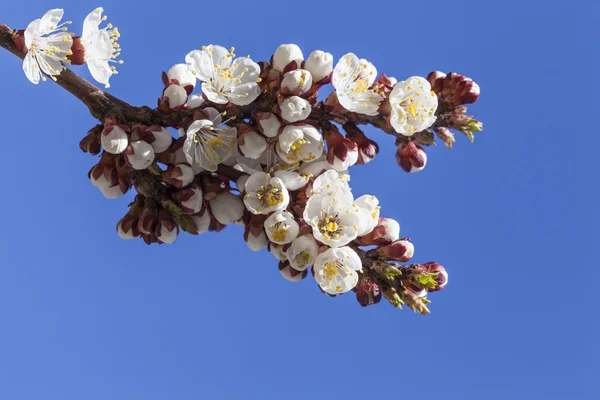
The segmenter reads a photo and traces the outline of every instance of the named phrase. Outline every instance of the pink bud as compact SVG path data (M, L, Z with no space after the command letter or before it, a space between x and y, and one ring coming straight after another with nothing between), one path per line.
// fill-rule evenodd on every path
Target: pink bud
M426 273L433 274L433 278L435 282L435 286L423 288L429 292L433 292L438 291L444 288L448 281L448 275L446 269L441 265L435 262L429 262L424 264L418 265L413 269L413 275L420 273Z
M368 277L362 274L360 280L357 286L353 290L355 291L357 300L363 307L378 303L382 297L382 293L379 286Z
M377 251L378 254L385 259L403 262L407 262L413 257L414 253L414 247L412 243L407 240L402 240L395 241L388 245L378 248Z
M407 172L411 173L420 171L425 167L427 160L427 156L425 152L422 147L414 144L414 142L409 142L405 144L400 144L396 153L396 159L398 164L401 168Z
M350 139L343 137L336 126L332 124L323 127L324 136L328 146L327 157L327 161L336 171L344 171L357 162L359 154L357 144Z
M343 127L347 133L346 137L350 139L355 142L358 147L358 158L357 163L363 165L373 160L378 153L379 149L377 143L370 139L353 123L346 123Z

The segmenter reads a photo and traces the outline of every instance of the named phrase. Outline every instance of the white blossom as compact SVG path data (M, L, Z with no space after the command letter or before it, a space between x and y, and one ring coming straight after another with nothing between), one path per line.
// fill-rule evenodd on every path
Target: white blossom
M246 241L247 245L250 249L254 251L258 251L264 248L268 245L269 242L266 235L262 230L257 237L250 232L249 231L247 237Z
M145 169L153 163L155 156L153 148L149 143L140 140L131 143L132 152L130 155L128 150L127 153L127 158L133 169L140 170Z
M215 103L224 104L231 102L237 105L248 105L260 95L260 89L258 85L260 72L260 67L248 57L239 57L234 59L233 47L228 52L224 47L216 45L203 46L201 50L195 50L186 55L186 62L192 72L202 82L202 90L207 99Z
M290 71L284 74L281 84L281 88L286 90L290 93L301 95L309 92L311 88L313 83L313 79L311 74L309 71L302 69L298 69L296 70Z
M334 69L332 77L332 84L336 90L337 97L340 104L349 111L367 115L377 115L380 102L384 99L382 95L373 88L372 86L376 79L377 71L373 64L364 59L359 59L354 53L348 53L341 58Z
M285 99L280 106L281 116L285 121L290 122L295 122L305 120L310 114L312 110L310 103L306 100L298 96L292 96Z
M341 174L334 170L331 169L324 172L315 179L311 188L308 192L309 197L322 196L332 196L336 193L341 192L346 200L351 204L353 201L353 197L351 193L351 189L348 183L349 179L349 176Z
M120 54L120 46L117 41L120 36L118 29L109 23L105 28L99 28L101 22L107 20L107 16L102 16L103 8L99 7L88 14L84 20L81 38L81 43L85 50L85 61L93 78L100 83L104 84L106 88L110 87L109 80L112 75L117 73L116 68L109 63L123 63L115 60Z
M321 195L310 197L306 205L303 215L305 222L311 226L315 239L331 247L339 247L347 244L356 239L359 229L358 225L360 216L358 207L351 202L353 202L352 195L348 192L338 191L329 195Z
M310 125L287 125L282 131L276 149L277 154L286 162L292 164L301 161L311 161L320 157L323 152L324 145L321 133L317 129Z
M268 116L265 118L257 118L259 126L259 130L267 137L275 137L279 134L280 126L281 128L281 123L275 114L271 113L264 113L263 115Z
M169 99L169 108L175 108L184 105L188 99L186 90L182 86L175 84L171 84L165 88L164 93L163 91L163 96Z
M208 115L210 119L204 120L196 120L190 125L186 132L186 138L183 149L187 162L200 167L209 171L216 171L218 165L228 159L231 155L236 144L237 134L236 128L228 127L227 126L219 127L222 122L222 117L214 108L207 108L203 111Z
M292 191L297 190L307 185L310 179L311 175L303 175L295 171L277 170L273 173L275 177L279 178L287 189Z
M355 200L354 204L360 208L359 209L358 237L364 236L372 231L378 223L380 210L378 199L374 196L370 195L363 195Z
M221 224L226 225L238 220L243 216L244 210L244 204L240 198L230 192L222 192L214 199L209 202L211 210L216 220Z
M295 44L281 44L276 50L273 56L272 63L272 67L276 70L282 72L288 64L295 61L298 68L303 60L303 55L301 49Z
M192 216L192 218L194 222L195 223L199 234L205 233L209 231L210 221L211 223L211 218L209 213L205 211L201 216Z
M319 246L311 235L303 235L296 238L291 244L286 253L286 258L289 260L291 267L299 271L303 271L305 270L314 263L319 251Z
M389 99L392 109L390 117L390 122L395 131L406 136L411 136L415 133L428 128L436 121L435 113L438 105L438 99L436 94L432 90L429 82L424 78L415 76L407 79L396 84L390 94Z
M309 71L312 75L314 82L318 82L324 78L329 76L333 69L333 58L332 54L320 50L316 50L311 53L306 61L305 65L305 69Z
M59 75L63 69L62 61L66 61L67 55L71 55L72 38L71 35L64 26L70 24L70 20L60 25L59 23L63 15L63 9L52 9L45 13L41 19L36 19L30 23L24 33L24 40L27 52L23 62L23 70L29 80L34 84L38 84L40 80L46 80L42 73L49 75L54 81L56 75Z
M277 244L284 245L292 242L299 235L299 225L294 219L293 215L285 211L279 211L274 213L268 218L264 222L265 231L270 241Z
M126 133L123 129L116 125L106 134L103 132L101 135L101 144L103 149L107 152L113 154L119 154L125 151L128 145L128 137Z
M290 200L288 191L279 178L273 177L266 173L262 172L256 172L249 177L245 184L245 189L246 193L244 197L244 203L247 209L254 214L261 214L266 215L272 212L284 210L288 205Z
M240 136L239 141L239 148L246 158L247 157L253 159L258 159L267 148L267 143L265 137L252 130L250 130L245 132Z
M354 288L358 282L358 276L357 271L362 270L362 264L360 258L352 248L345 247L330 249L318 255L315 260L314 267L315 280L326 293L334 295L347 292Z
M185 88L188 87L194 88L196 84L196 78L189 68L187 64L175 64L168 70L167 75L169 81L176 81L177 84Z

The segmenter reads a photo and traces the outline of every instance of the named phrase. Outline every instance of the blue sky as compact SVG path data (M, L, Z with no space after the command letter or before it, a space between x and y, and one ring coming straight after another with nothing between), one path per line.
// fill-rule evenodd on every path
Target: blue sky
M200 2L106 2L27 0L0 4L1 21L20 29L52 7L62 7L78 27L87 13L100 4L121 32L124 64L109 91L134 104L154 105L161 89L160 72L181 61L188 51L210 43L233 47L257 60L268 59L279 43L297 42L307 54L318 48L340 56L350 50L371 61L380 71L401 79L435 70L463 72L481 84L482 98L470 109L486 126L473 145L460 136L452 152L440 145L428 151L429 163L421 173L408 175L395 165L393 141L381 133L368 131L381 145L380 155L371 165L352 169L353 191L378 195L384 215L401 221L401 235L413 238L416 262L439 261L451 275L446 289L431 296L431 315L424 317L383 304L363 310L351 294L333 299L321 295L311 278L294 285L281 278L271 254L247 250L239 226L197 237L182 235L174 246L151 246L119 239L114 229L131 197L107 201L85 176L96 160L78 149L79 139L96 123L76 99L52 83L35 86L27 82L18 59L1 51L0 159L4 165L0 204L3 226L0 230L0 400L311 399L408 398L487 399L561 399L592 398L591 378L598 375L597 312L589 310L595 299L585 292L595 286L597 260L584 252L597 246L597 166L589 152L599 144L597 132L576 123L595 119L591 105L596 102L600 8L592 2L522 1L454 1L345 3L317 1L252 3L235 0L210 6Z

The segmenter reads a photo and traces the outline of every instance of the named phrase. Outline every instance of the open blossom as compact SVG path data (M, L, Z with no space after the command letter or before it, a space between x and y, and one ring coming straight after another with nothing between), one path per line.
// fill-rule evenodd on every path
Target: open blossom
M299 225L294 219L293 215L288 212L283 211L279 211L274 213L268 218L264 222L265 231L270 241L280 245L284 245L292 242L299 235Z
M368 234L378 225L380 209L378 200L375 196L369 195L363 195L355 200L354 204L359 207L359 227L358 236L360 237Z
M292 268L301 271L306 270L309 266L313 265L318 254L319 246L311 235L303 235L296 238L291 244L286 252L286 256Z
M383 99L382 95L372 87L377 75L377 70L371 63L364 59L359 59L354 53L348 53L341 58L334 69L332 77L332 84L336 90L337 97L340 104L349 111L367 115L377 115L380 103Z
M195 50L186 55L186 62L190 69L202 83L202 91L207 98L214 103L223 104L231 102L237 105L247 105L254 101L260 94L260 89L258 85L260 72L260 67L248 57L239 57L234 59L233 47L228 52L224 47L216 45L203 46L201 50Z
M310 179L311 175L303 175L295 171L280 170L276 170L274 173L275 177L280 178L287 189L292 191L297 190L307 185Z
M41 19L36 19L30 23L24 33L24 39L27 52L23 62L23 69L28 79L34 84L38 84L40 80L46 80L42 73L49 75L53 79L57 79L53 76L59 75L64 68L61 62L66 60L67 55L71 54L71 48L73 41L70 33L66 32L67 28L63 26L70 24L70 20L60 25L59 23L63 15L63 9L52 9L45 13Z
M432 91L430 84L425 78L415 76L397 83L390 94L389 99L392 109L390 117L390 122L395 131L406 136L411 136L415 133L428 128L436 121L435 113L438 105L438 98L435 92Z
M350 192L338 191L329 195L318 195L309 198L303 214L304 221L311 226L315 239L331 247L338 247L343 246L349 243L357 237L359 230L359 217L361 216L359 208L353 204L353 199Z
M249 177L244 186L246 193L244 197L244 203L247 209L254 214L261 214L266 215L272 212L284 210L288 206L290 198L288 192L280 178L272 177L267 173L261 172L256 172Z
M85 61L93 78L100 83L104 84L106 88L110 87L109 80L112 75L117 73L116 68L109 63L123 63L115 60L120 54L120 46L117 41L120 36L118 28L114 27L109 23L105 28L99 28L102 21L106 21L107 17L102 15L104 9L100 7L88 14L84 20L80 42L85 51Z
M228 159L231 155L236 144L237 130L231 127L218 127L222 122L222 117L214 108L207 108L203 111L212 119L200 120L194 121L188 128L186 132L186 137L183 149L187 162L210 171L216 171L218 165Z
M285 99L280 106L281 116L285 121L290 122L294 122L301 121L307 119L310 114L312 110L310 103L306 100L298 96L292 96Z
M362 264L360 258L355 251L348 247L331 248L317 256L314 265L315 280L324 291L329 294L340 294L349 291L355 287L358 282L358 276L357 271L362 270Z
M352 197L351 190L348 184L349 178L347 175L341 174L334 170L327 170L320 175L315 179L311 188L307 194L311 197L320 196L333 196L333 194L340 192L346 197L351 204L352 202Z
M322 137L319 131L311 125L288 125L282 131L276 149L277 154L287 163L295 163L299 161L311 161L316 159L322 155L324 145Z

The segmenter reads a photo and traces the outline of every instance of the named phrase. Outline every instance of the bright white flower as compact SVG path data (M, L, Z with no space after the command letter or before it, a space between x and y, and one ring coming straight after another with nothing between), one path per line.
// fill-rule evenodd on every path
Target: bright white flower
M128 145L128 137L126 133L123 129L116 125L112 127L111 131L106 134L103 132L101 135L101 144L103 149L107 152L113 154L120 154L125 150Z
M258 123L260 132L267 137L275 137L279 134L280 126L281 128L281 123L275 114L271 113L262 113L258 113L258 114L256 119Z
M330 195L322 195L310 197L305 208L303 216L305 222L311 226L315 239L331 247L338 247L343 246L356 239L359 229L359 208L352 203L352 195L341 190Z
M183 105L187 102L188 98L186 90L180 85L172 84L165 88L164 93L163 91L163 96L169 99L169 108L175 108Z
M359 207L359 227L358 236L361 237L371 232L378 223L380 210L378 199L374 196L370 195L364 195L355 200L354 204Z
M314 82L318 82L324 78L329 76L333 69L333 58L332 54L318 50L311 52L305 64L305 67L312 75Z
M304 235L296 238L291 244L286 252L286 256L290 263L291 267L299 271L303 271L305 270L314 263L319 251L319 246L311 235Z
M214 199L209 202L211 210L216 220L222 224L226 225L242 218L244 211L244 205L239 197L229 192L221 193Z
M424 78L415 76L407 79L396 84L390 94L389 99L392 109L390 118L390 122L395 131L406 136L411 136L415 133L428 128L436 121L435 113L438 105L438 99L436 94L432 90L429 82Z
M325 292L332 295L347 292L354 288L358 282L358 276L357 271L362 270L362 264L360 258L353 249L345 246L340 248L332 248L318 255L314 263L314 267L315 280Z
M201 216L192 216L192 220L193 219L195 223L199 234L208 232L211 220L210 214L208 212L204 212Z
M164 127L160 127L160 130L150 130L155 139L151 144L156 154L161 153L167 150L173 142L173 138L170 132Z
M324 143L321 134L317 129L310 125L287 125L282 131L276 149L277 154L286 162L292 164L301 161L311 161L320 157L323 152Z
M312 75L309 71L302 69L298 69L296 70L290 71L284 74L281 84L281 88L286 90L288 94L295 94L302 95L306 93L311 89L313 81Z
M185 88L189 87L193 90L195 86L196 82L196 78L189 68L187 64L176 64L170 68L167 74L169 81L176 81L177 84Z
M341 58L334 69L332 77L332 84L336 90L337 96L340 104L349 111L367 115L377 115L380 102L385 98L372 87L377 77L377 70L371 63L364 59L359 59L354 53L348 53Z
M55 75L59 75L63 69L62 61L66 61L66 56L71 54L72 38L70 33L66 32L67 28L63 26L70 24L70 20L60 25L59 23L63 15L63 9L52 9L45 13L41 19L37 19L31 22L25 31L24 36L25 45L28 51L23 62L23 69L28 79L34 84L38 84L40 80L46 80L42 73L49 75L55 80Z
M272 67L276 70L282 72L288 64L295 61L298 69L304 58L301 49L295 44L281 44L276 50L273 56L272 63Z
M131 143L132 152L127 151L127 158L133 169L140 170L146 169L147 167L151 165L154 160L155 156L153 148L149 143L140 140Z
M114 199L120 197L124 194L119 185L113 185L112 182L105 177L104 174L101 174L98 179L94 179L93 174L91 174L90 179L93 185L99 189L107 199Z
M189 109L198 107L202 105L205 101L201 94L193 94L188 97L187 103L186 101L185 106L185 107Z
M275 177L279 178L287 189L292 191L297 190L305 186L309 182L311 175L302 175L297 172L293 171L281 170L276 170L274 173Z
M289 205L289 193L280 178L272 177L267 173L261 172L256 172L249 177L245 184L246 195L244 197L244 203L247 209L254 214L261 214L266 215L272 212L284 210Z
M248 130L241 134L239 138L239 148L245 157L253 159L258 159L267 148L267 143L265 137L252 130Z
M221 115L214 108L207 108L203 111L208 115L210 119L204 120L197 120L192 123L187 130L183 150L188 163L201 167L209 171L216 171L218 165L226 160L231 156L236 144L237 134L236 128L228 127L227 126L219 127L222 122Z
M248 57L239 57L235 59L234 48L227 51L224 47L215 45L203 46L201 50L195 50L186 55L186 63L197 78L202 81L202 91L207 98L214 103L223 104L231 102L237 105L248 105L260 95L260 89L257 82L260 82L260 67Z
M299 235L299 225L294 219L293 215L288 212L282 211L278 211L265 220L264 225L266 233L270 241L277 244L284 245L292 242Z
M341 174L334 170L330 169L318 176L314 181L312 187L308 193L309 197L320 196L328 196L330 197L339 192L341 192L344 197L350 203L354 202L350 186L348 185L349 177L348 175Z
M312 110L310 103L306 100L298 96L292 96L285 99L280 106L281 113L281 117L288 122L295 122L305 120L310 114Z
M124 62L115 60L120 54L120 46L117 41L120 36L119 30L110 23L102 29L98 28L102 21L106 21L107 17L102 15L104 10L100 7L92 11L84 20L81 38L81 43L85 50L85 61L93 78L100 83L104 84L106 88L110 87L109 80L112 75L117 73L116 68L108 64L112 62L121 64Z
M257 237L250 232L248 232L248 233L246 241L247 245L250 249L254 251L258 251L264 248L268 245L269 242L264 232L262 230Z

